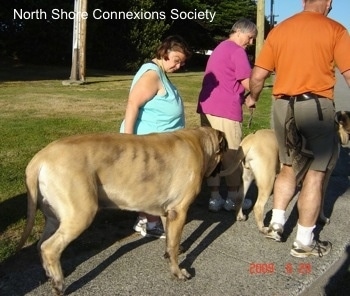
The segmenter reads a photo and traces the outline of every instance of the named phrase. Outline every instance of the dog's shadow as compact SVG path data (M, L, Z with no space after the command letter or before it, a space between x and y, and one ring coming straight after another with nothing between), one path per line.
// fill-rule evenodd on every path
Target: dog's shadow
M230 227L232 226L235 220L233 213L224 213L224 215L217 213L211 213L211 216L208 220L208 201L200 196L191 206L188 212L186 224L193 220L201 220L202 222L190 235L189 237L182 242L180 249L181 253L185 253L186 258L179 264L181 268L185 268L191 274L191 278L195 276L195 271L192 266L197 257L214 241ZM76 291L87 283L95 278L104 270L116 260L132 250L141 246L154 240L151 237L146 239L141 239L125 244L120 247L110 256L93 269L78 280L67 287L66 293L70 294ZM130 214L133 220L127 221L124 220L124 236L128 236L132 230L132 226L135 220L136 216ZM191 252L187 253L193 243L197 241L207 230L213 226L213 223L218 223L202 240ZM66 274L72 273L77 265L75 261L73 266L67 262L67 266L63 265ZM85 259L78 259L82 262L93 256L93 254L87 254ZM82 244L82 240L77 240L72 243L78 246ZM121 234L120 227L120 220L118 223L119 230L115 232ZM101 251L110 244L106 243L103 248L99 247ZM100 226L98 219L95 224ZM71 248L72 253L76 248ZM70 254L69 257L75 256L74 254ZM126 212L125 215L126 215L131 212ZM110 231L106 231L107 235ZM114 240L116 237L114 234Z
M199 257L202 252L231 227L235 224L236 220L235 212L229 212L222 210L217 213L213 213L208 210L209 200L210 195L209 190L204 181L202 185L202 189L200 194L190 208L187 217L187 223L191 222L192 220L201 221L199 225L181 244L181 250L186 256L180 265L180 266L186 268L191 274L193 278L195 275L195 271L192 267L195 260ZM253 182L247 193L247 198L250 198L254 205L257 195L257 189ZM220 191L221 196L225 197L227 193L224 189L226 184L222 180ZM244 211L248 220L253 208ZM198 241L209 229L211 229L202 239L198 244ZM187 253L196 241L197 245L188 253Z
M117 250L110 256L104 260L97 266L92 269L77 280L68 286L65 292L68 295L75 292L88 283L94 279L112 264L121 257L126 254L132 251L132 250L150 242L157 238L153 238L141 239L141 238L137 240L132 241L117 248ZM63 264L63 268L64 268L67 275L74 272L75 268L78 264L77 265L75 261L73 267L70 262L66 261L66 264ZM83 262L97 254L88 254L84 260L80 255L79 261ZM105 248L101 248L100 251L106 250ZM130 226L132 230L132 225L130 225Z
M62 268L66 277L75 271L77 266L102 252L117 242L133 235L138 236L132 228L138 213L118 210L103 210L98 212L93 222L88 229L87 229L65 249L61 257L61 262ZM0 263L0 289L3 282L12 287L21 295L25 295L35 289L43 283L47 282L47 278L41 264L36 242L24 248ZM66 294L70 294L77 290L96 277L105 269L116 260L125 254L140 246L151 242L153 239L136 239L119 247L114 254L102 261L99 265L83 276L78 280L67 287ZM11 274L17 274L22 272L30 273L30 280L26 281L25 285L17 286L17 283L11 283ZM26 204L25 193L13 199L20 208L26 208ZM20 211L23 219L26 215ZM10 219L7 223L11 223Z
M107 249L115 243L133 235L137 236L132 228L138 213L133 212L112 210L101 210L97 214L89 228L87 229L65 249L61 257L61 264L66 278L75 271L77 266ZM185 239L181 245L181 249L186 253L186 259L181 262L180 266L186 265L186 269L190 272L193 278L195 275L195 271L192 266L197 257L214 241L230 227L234 224L235 220L233 212L208 213L208 199L202 191L189 209L186 224L193 220L198 220L202 221L196 229ZM39 254L35 243L23 248L17 253L0 263L0 287L2 282L10 282L8 274L31 270L30 273L30 280L24 285L19 288L20 292L24 295L34 290L42 283L47 282L47 278L41 264ZM127 243L123 243L112 255L102 261L95 267L67 287L66 294L74 293L87 283L94 279L116 260L129 252L145 244L149 243L153 240L140 238ZM26 194L24 193L9 200L3 209L14 206L19 209L23 209L13 216L9 215L5 220L7 225L1 225L3 231L8 226L17 222L25 217L26 202ZM191 246L210 228L211 230L194 249L187 253ZM213 228L213 224L217 225Z

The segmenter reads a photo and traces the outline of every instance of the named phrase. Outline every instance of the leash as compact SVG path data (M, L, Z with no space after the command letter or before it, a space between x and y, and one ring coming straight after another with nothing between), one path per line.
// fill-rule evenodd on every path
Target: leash
M256 107L255 103L254 105L249 108L248 107L250 115L249 118L247 126L248 129L249 127L250 129L251 125L253 118L254 110ZM271 88L274 86L272 85L266 85L262 88L264 89L267 88ZM250 91L249 91L244 95L244 99L245 98L250 95Z
M254 111L255 107L255 105L251 106L249 109L248 107L250 114L248 122L247 127L250 129L253 118ZM250 95L250 91L248 92L244 95L244 98L248 97Z
M250 116L248 122L247 127L250 129L253 118L254 108L255 110L255 105L253 106L250 108L249 107Z

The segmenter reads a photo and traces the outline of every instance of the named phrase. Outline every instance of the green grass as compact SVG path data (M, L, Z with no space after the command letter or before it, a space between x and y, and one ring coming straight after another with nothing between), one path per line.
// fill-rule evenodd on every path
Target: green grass
M97 132L117 132L125 112L126 102L133 73L125 73L119 74L102 71L88 71L86 84L80 85L63 86L61 82L69 77L70 69L64 68L29 66L22 66L16 67L6 66L0 73L0 133L1 137L0 148L0 262L14 254L14 250L23 228L26 215L26 202L24 176L25 167L34 154L53 140L70 135ZM203 76L203 72L183 72L170 75L170 79L178 88L184 100L187 126L194 127L199 125L199 117L196 111L197 99ZM247 127L250 114L245 108L244 113L243 133L246 135L259 129L270 128L271 89L267 88L263 92L262 96L254 113L251 126ZM38 212L35 227L28 243L31 243L38 239L44 222L42 215Z

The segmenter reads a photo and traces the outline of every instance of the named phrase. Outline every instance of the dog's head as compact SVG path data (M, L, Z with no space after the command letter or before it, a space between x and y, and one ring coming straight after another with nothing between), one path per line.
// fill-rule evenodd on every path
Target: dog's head
M212 140L214 145L213 146L214 150L215 148L214 155L210 158L212 158L209 162L207 170L205 175L206 177L210 176L214 176L220 172L221 170L222 164L221 164L223 157L224 153L228 150L228 143L226 138L224 132L215 129L209 128L205 128L211 131L210 132L214 134L214 136Z
M342 145L346 145L349 141L350 127L350 111L339 111L337 112L336 113L336 121L338 125L338 132L340 139Z

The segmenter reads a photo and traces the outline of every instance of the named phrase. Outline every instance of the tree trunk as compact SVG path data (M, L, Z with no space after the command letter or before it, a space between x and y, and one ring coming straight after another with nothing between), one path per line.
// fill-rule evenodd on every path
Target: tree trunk
M265 0L258 0L257 3L257 18L256 23L257 21L258 34L256 40L256 48L255 57L256 59L259 54L264 42L264 37L265 33L264 29L265 21Z
M87 0L74 0L74 8L75 16L73 24L73 30L72 53L72 63L70 79L71 82L78 82L76 81L85 82L86 64L86 37L87 17L84 17L84 14L87 14Z

